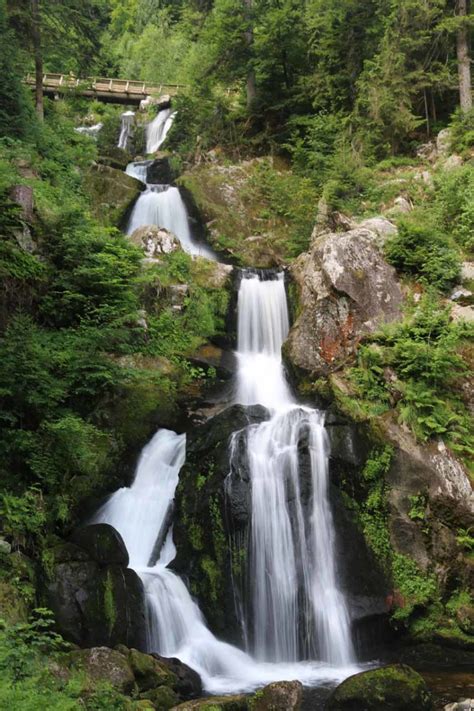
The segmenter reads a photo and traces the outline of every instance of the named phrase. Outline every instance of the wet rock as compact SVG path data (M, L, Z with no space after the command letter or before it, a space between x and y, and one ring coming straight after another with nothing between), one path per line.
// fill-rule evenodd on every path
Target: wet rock
M154 261L165 255L182 249L179 239L168 229L152 225L148 225L137 228L130 237L131 241L143 250L147 261Z
M85 178L84 187L91 200L92 210L97 219L104 224L119 226L124 221L141 191L145 189L144 184L120 170L107 165L99 164L94 164L89 170Z
M376 331L382 324L400 319L403 300L402 291L394 269L387 264L376 246L381 237L374 230L361 226L345 233L330 233L316 236L310 252L301 255L294 263L290 271L299 289L300 301L300 314L296 320L284 345L284 357L296 371L310 373L312 377L325 375L341 366L354 354L361 337Z
M113 564L121 565L126 568L129 562L129 556L124 542L119 532L109 524L101 523L86 526L79 528L71 535L71 542L88 553L91 559L96 561L100 564L106 565Z
M204 344L189 358L192 362L202 366L215 368L219 377L228 379L234 376L237 368L237 360L234 352L225 350L212 344Z
M141 698L148 700L151 702L150 708L157 709L161 711L166 711L177 706L180 702L179 696L170 688L166 686L161 686L156 688L155 688L141 694Z
M252 702L252 711L299 711L302 699L303 687L299 681L282 681L269 684L256 694Z
M45 597L48 605L54 613L58 629L66 639L82 646L113 645L121 643L136 647L142 647L145 639L145 619L143 586L140 579L134 571L127 568L128 558L121 536L105 523L78 530L74 535L74 543L68 542L51 549L52 564L49 579L45 585Z
M172 171L169 159L171 154L164 152L157 152L153 161L148 162L147 171L147 183L165 185L171 184L176 177L176 175L173 170Z
M421 711L431 711L433 705L429 691L422 677L410 667L403 665L393 665L360 673L350 677L337 687L326 704L326 711L381 711Z
M404 649L399 656L399 662L412 666L418 670L429 671L440 669L453 670L451 669L468 670L474 668L474 651L467 650L430 642L415 645Z
M268 411L261 406L247 407L235 404L200 426L195 427L188 435L186 463L181 471L175 500L176 506L174 533L177 555L172 567L188 578L191 591L199 600L200 606L213 632L230 640L241 641L241 630L236 614L232 576L236 571L236 559L241 555L230 542L239 530L244 535L249 518L250 484L245 453L239 449L236 454L237 460L234 472L229 476L229 450L232 434L252 424L261 422L270 417Z
M181 699L191 699L200 697L203 691L201 679L198 673L178 659L174 658L163 657L154 653L152 656L166 666L174 676L173 688L179 695Z
M249 711L248 701L249 697L243 694L239 695L225 696L215 696L189 701L174 707L173 711Z
M88 649L76 650L68 654L64 660L67 666L71 669L85 673L92 681L99 682L106 682L119 691L126 694L132 691L135 682L135 678L132 670L126 658L118 651L104 647L95 647Z
M130 649L128 657L128 662L134 674L137 686L140 691L146 691L164 685L164 686L173 687L177 684L178 679L166 664L151 655L140 652L135 649Z

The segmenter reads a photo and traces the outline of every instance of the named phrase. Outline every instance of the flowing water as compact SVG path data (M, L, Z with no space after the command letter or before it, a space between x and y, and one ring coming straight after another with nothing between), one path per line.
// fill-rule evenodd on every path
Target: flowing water
M151 160L147 161L132 162L128 164L125 171L128 175L137 179L146 184L147 182L147 178L148 168L152 161Z
M103 123L98 123L91 126L81 126L74 128L75 132L82 134L87 135L95 140L97 140L98 135L103 127Z
M128 146L129 140L133 135L135 122L135 113L132 111L127 111L122 114L121 119L121 129L118 142L118 148L125 150L127 150Z
M358 669L353 666L347 615L342 597L337 589L334 562L333 527L327 497L327 446L324 435L323 416L316 411L300 407L293 399L285 379L280 352L288 330L288 318L283 278L262 281L258 275L243 275L239 291L239 329L237 398L247 404L262 401L273 413L270 420L241 432L246 441L252 478L252 529L250 557L254 582L251 605L254 628L248 636L254 639L254 656L215 638L182 580L167 567L176 554L170 524L174 494L185 455L185 436L161 429L143 450L132 487L119 489L98 512L94 520L109 523L121 533L130 556L130 566L141 576L146 596L148 650L179 658L200 673L207 692L218 694L249 690L270 682L285 679L299 679L307 685L338 682ZM298 500L298 443L304 435L308 443L313 494L309 516L301 503L292 518L289 513L286 491L290 487ZM265 380L265 369L260 361L263 356L274 386L262 388L260 380ZM303 612L305 647L300 638L299 612ZM260 377L249 366L253 358Z
M156 152L164 142L173 122L175 115L170 108L159 111L154 120L148 124L146 131L146 152L149 154Z
M127 234L132 234L136 228L148 225L154 225L168 229L177 236L183 249L190 254L202 256L211 259L215 259L215 255L208 246L195 240L192 235L186 208L178 188L173 186L149 184L146 189L138 198L133 208L127 228ZM135 171L134 177L143 174L141 164L131 164L139 169L127 167L127 171Z

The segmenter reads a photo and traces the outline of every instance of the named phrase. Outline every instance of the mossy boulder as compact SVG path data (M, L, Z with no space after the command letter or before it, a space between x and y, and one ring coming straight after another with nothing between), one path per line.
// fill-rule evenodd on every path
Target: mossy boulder
M159 711L167 711L179 704L180 700L179 697L174 690L166 686L160 686L141 694L141 698L148 700L151 702L153 708Z
M351 676L336 688L326 704L326 711L381 711L421 711L431 711L433 705L429 691L423 678L414 670L410 667L405 665L390 665L385 667L364 672Z
M143 585L137 574L127 567L128 555L120 535L111 527L105 524L99 524L81 529L73 534L74 542L66 542L49 550L47 555L51 562L48 567L48 579L45 584L44 595L45 601L54 613L59 632L68 640L79 645L92 647L101 645L114 646L120 643L135 647L143 647L145 638L145 618Z
M167 665L150 655L141 652L135 649L131 649L128 656L128 661L134 673L137 685L140 691L146 691L161 686L175 687L178 682L177 676L171 671Z
M103 164L94 164L89 170L85 178L84 187L91 201L92 210L96 218L103 224L117 226L123 225L134 203L140 194L145 188L144 184L120 170Z
M298 681L282 681L272 683L266 686L259 692L254 697L251 704L252 711L298 711L301 705L303 692L303 685Z
M176 571L187 576L192 594L198 598L202 610L212 630L217 634L231 640L240 641L241 629L236 616L232 576L236 571L237 562L242 563L241 554L231 542L237 530L244 530L249 523L250 499L250 480L246 465L245 453L237 452L235 466L239 472L230 488L226 483L229 472L229 449L233 433L255 423L262 422L269 417L268 411L260 406L248 407L234 405L190 432L187 441L187 460L181 472L175 500L176 504L174 538L177 548L177 556L173 564Z
M175 711L249 711L249 696L240 693L240 695L218 696L208 697L186 702L175 707Z
M90 558L101 564L107 565L114 564L121 565L127 568L129 561L129 556L124 542L119 532L109 524L101 523L82 527L73 532L70 539L71 543L77 546L88 554Z
M65 655L62 661L64 665L69 669L82 672L93 682L107 682L120 692L127 694L133 689L135 682L135 678L132 669L125 656L116 650L105 647L97 647L88 649L75 650Z

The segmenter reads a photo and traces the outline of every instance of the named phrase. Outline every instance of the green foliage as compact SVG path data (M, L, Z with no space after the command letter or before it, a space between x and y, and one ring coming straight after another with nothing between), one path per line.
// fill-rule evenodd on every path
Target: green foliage
M436 178L436 192L433 210L439 217L444 228L451 233L456 241L471 254L474 250L474 171L470 163L453 170L442 173Z
M453 152L460 153L468 152L474 145L474 109L468 112L463 112L459 109L457 109L452 118L450 127L452 140L451 141L451 147Z
M430 575L425 572L421 571L415 562L406 556L396 553L393 558L392 568L394 583L404 600L404 605L397 608L394 614L395 620L407 620L413 611L418 606L426 606L432 601L437 600L437 585L434 575Z
M446 292L459 279L460 271L460 260L458 252L450 243L449 237L435 227L421 223L421 219L417 220L412 217L399 222L398 234L387 242L385 251L388 261L401 271L417 277L422 281Z
M381 409L393 405L400 420L410 427L418 439L425 441L432 437L441 436L455 451L468 457L473 454L474 446L467 409L454 387L467 371L467 365L458 351L463 343L472 335L472 329L466 324L453 324L450 320L450 308L439 305L434 294L427 293L411 310L403 322L387 328L370 339L376 344L363 345L359 350L357 366L351 372L351 378L361 396L372 404L372 414L379 414ZM387 381L385 368L390 368L395 377Z

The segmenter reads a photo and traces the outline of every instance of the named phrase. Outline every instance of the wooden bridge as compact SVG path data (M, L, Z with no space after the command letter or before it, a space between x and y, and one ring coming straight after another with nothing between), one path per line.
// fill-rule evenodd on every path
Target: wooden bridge
M46 95L53 96L70 93L89 98L93 98L107 103L130 104L138 104L149 96L156 97L166 94L171 96L176 95L183 85L173 84L152 85L145 82L124 79L100 78L89 78L81 79L71 75L64 74L46 73L43 77L43 90ZM26 85L35 86L35 78L34 74L28 74L25 79Z

